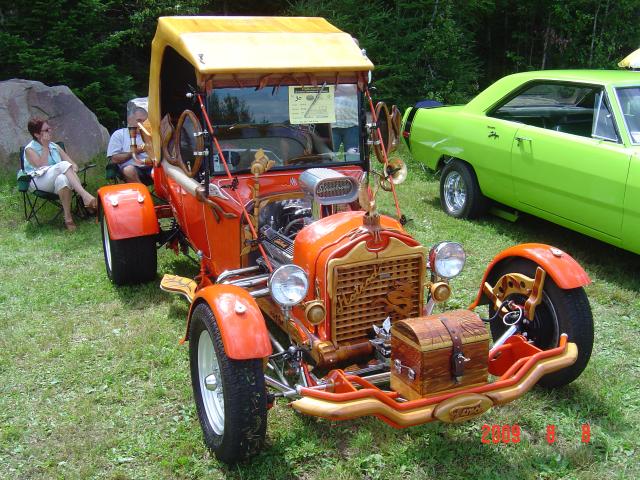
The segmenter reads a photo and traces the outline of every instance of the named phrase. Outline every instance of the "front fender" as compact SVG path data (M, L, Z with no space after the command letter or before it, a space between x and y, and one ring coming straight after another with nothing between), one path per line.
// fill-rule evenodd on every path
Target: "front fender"
M580 265L570 255L563 251L545 244L535 243L527 243L514 246L504 250L494 257L485 271L477 297L473 303L468 308L473 309L482 303L483 293L482 287L494 268L503 262L515 257L521 257L532 261L542 267L546 272L561 289L571 289L588 285L591 281L588 275Z
M140 183L127 183L101 187L98 191L100 206L106 218L109 235L112 240L119 240L136 237L159 234L158 222L152 198L146 186Z
M230 358L239 360L263 358L272 354L272 347L265 321L261 311L254 299L247 290L237 286L222 284L216 284L201 289L197 293L191 306L188 318L187 336L193 310L198 303L205 302L209 305L215 317L222 339L226 354Z

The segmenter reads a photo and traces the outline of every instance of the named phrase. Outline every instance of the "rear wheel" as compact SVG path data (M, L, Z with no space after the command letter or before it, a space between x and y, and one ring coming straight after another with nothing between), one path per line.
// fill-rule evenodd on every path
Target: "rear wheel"
M201 303L195 307L190 321L189 350L192 384L197 411L203 434L205 443L221 462L234 463L257 453L262 447L266 433L267 409L267 398L261 359L243 360L235 360L228 357L224 349L222 338L212 311L206 303Z
M108 277L117 285L145 283L152 280L156 277L157 267L157 256L155 236L151 235L118 240L111 239L109 232L107 219L102 208L100 208L100 219L105 265Z
M534 319L524 327L528 339L533 341L534 345L543 350L547 350L557 346L560 335L566 333L570 342L576 343L578 350L578 358L573 365L562 370L544 376L538 383L545 387L559 387L570 383L578 377L586 367L592 351L594 336L593 317L587 296L583 288L563 290L547 275L544 284L542 301L536 309ZM534 279L537 266L533 261L517 258L500 265L492 273L489 283L494 285L502 275L509 273L520 273ZM498 317L490 324L493 340L497 340L507 328ZM523 305L527 297L523 295L513 294L504 300L512 300L519 305ZM490 317L494 314L494 310L490 307Z
M487 211L488 201L483 195L480 189L475 172L469 164L457 159L454 159L445 164L442 170L440 182L440 200L442 208L447 214L456 218L477 218Z

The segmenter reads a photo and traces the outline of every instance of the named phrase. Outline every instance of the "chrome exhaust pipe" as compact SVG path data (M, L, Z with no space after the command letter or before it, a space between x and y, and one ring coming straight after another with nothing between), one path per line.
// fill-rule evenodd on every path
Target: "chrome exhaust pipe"
M264 374L265 381L267 385L277 390L281 393L282 396L286 398L299 397L298 392L294 389L293 389L273 378Z
M243 288L249 288L265 284L267 283L269 278L269 274L264 274L258 276L227 281L223 284L239 286Z
M223 283L229 278L259 271L261 266L255 266L247 267L236 269L230 270L226 270L221 273L216 280L216 283Z

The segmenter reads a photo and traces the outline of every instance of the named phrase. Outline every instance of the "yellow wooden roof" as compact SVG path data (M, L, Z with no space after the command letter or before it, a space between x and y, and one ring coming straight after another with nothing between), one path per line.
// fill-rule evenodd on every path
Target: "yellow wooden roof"
M154 52L170 46L191 63L199 73L204 75L229 73L238 74L290 73L357 72L372 70L373 65L356 44L350 35L341 31L322 18L307 17L213 17L194 16L190 17L160 17L153 45Z

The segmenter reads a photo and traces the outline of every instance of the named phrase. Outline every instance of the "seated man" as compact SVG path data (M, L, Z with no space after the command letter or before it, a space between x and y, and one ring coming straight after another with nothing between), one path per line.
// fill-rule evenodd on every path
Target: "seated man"
M131 152L131 140L128 126L129 127L136 127L138 123L143 123L147 118L147 113L145 109L141 107L136 107L127 118L128 127L116 130L112 135L108 144L107 155L113 163L118 165L121 173L127 182L136 182L148 185L153 182L151 175L152 165L147 165L148 157L144 148L144 144L139 131L136 134L136 147L135 152Z

